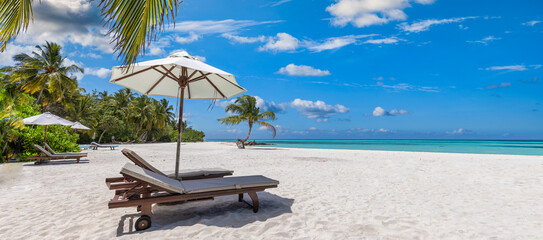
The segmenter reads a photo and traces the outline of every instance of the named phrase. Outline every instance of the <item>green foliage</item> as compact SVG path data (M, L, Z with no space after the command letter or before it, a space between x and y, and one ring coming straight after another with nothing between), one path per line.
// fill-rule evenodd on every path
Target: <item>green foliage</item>
M204 132L195 130L191 128L187 128L189 129L184 130L181 136L181 141L184 142L199 142L203 141L205 136Z
M26 161L27 157L40 153L34 146L35 143L43 147L44 133L44 126L38 126L30 127L28 126L19 131L15 145L16 152L20 158L21 161ZM47 143L56 152L79 152L80 149L77 143L76 143L79 137L77 133L72 133L70 127L53 125L48 127L47 132Z
M76 80L71 77L73 73L81 72L81 68L75 65L67 66L63 64L65 58L61 55L60 46L54 43L47 42L44 46L37 46L38 50L31 55L19 54L14 57L15 65L0 69L0 162L16 157L24 160L29 156L38 153L33 144L43 145L44 126L24 126L21 119L49 111L54 114L72 121L77 121L90 128L90 131L76 130L62 126L49 126L47 133L47 143L57 152L72 152L79 151L78 143L88 143L92 141L107 142L114 139L123 142L173 142L177 140L177 128L173 108L166 99L157 100L144 95L136 94L128 89L122 89L110 95L107 91L87 93L78 87ZM182 137L182 141L203 141L205 134L190 127L184 121L183 125L184 133Z

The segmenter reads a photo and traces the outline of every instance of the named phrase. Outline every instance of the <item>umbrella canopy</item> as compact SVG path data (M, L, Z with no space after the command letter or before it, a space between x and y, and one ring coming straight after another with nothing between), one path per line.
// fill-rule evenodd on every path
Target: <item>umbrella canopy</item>
M183 51L162 59L147 61L139 63L133 66L128 70L125 66L113 67L112 72L111 82L139 92L146 95L150 95L172 97L180 98L180 88L184 89L183 94L185 99L226 99L247 91L237 84L235 77L231 74L211 66L198 60L187 53Z
M180 98L180 103L178 121L178 131L175 174L178 178L182 127L183 99L226 99L242 93L247 90L237 84L235 77L231 74L204 63L195 58L190 56L187 52L183 51L174 54L166 58L142 62L128 68L124 66L113 67L112 72L111 82L139 92L146 95L153 95Z
M71 128L74 129L87 130L91 130L91 129L85 126L79 122L75 122L72 126Z
M31 125L62 125L69 126L74 125L74 123L70 121L57 116L49 112L46 112L41 114L30 117L23 119L24 124Z
M49 112L46 112L41 114L30 117L23 119L24 124L31 125L45 125L44 144L46 143L47 133L47 126L50 125L60 125L69 126L74 125L74 123L70 121L57 116Z

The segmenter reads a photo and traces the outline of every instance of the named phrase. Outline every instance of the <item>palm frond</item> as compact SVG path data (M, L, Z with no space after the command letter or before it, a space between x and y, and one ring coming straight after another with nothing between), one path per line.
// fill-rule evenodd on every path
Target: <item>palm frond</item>
M275 120L275 116L276 117L274 112L272 111L269 111L265 112L258 114L258 119L261 120L273 120L271 121Z
M136 1L114 0L101 0L100 7L106 22L110 26L109 34L112 34L112 40L115 44L114 50L119 53L119 57L124 55L123 64L130 65L135 62L136 58L144 53L146 48L152 40L156 40L157 34L163 30L166 22L175 22L175 17L180 1L178 0L154 0Z
M9 41L14 38L19 34L21 30L25 31L28 27L29 22L33 17L32 4L32 0L1 0L0 3L0 51L4 51Z
M262 126L266 127L270 130L271 130L273 134L273 138L275 138L276 134L276 128L271 124L267 122L263 121L256 121L256 123Z
M236 125L244 121L247 121L247 119L242 117L243 116L232 115L234 116L230 116L223 118L218 119L216 120L221 121L222 124L231 125Z

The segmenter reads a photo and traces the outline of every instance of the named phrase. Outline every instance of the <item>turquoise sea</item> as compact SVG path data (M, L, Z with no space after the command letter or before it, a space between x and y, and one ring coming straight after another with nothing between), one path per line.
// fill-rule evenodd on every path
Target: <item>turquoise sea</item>
M272 144L277 147L296 148L342 149L367 150L402 151L429 152L466 153L489 154L529 155L539 155L543 156L543 141L521 141L499 140L257 140L257 142ZM207 140L210 141L227 141L232 142L236 140L228 140L222 139L220 140Z

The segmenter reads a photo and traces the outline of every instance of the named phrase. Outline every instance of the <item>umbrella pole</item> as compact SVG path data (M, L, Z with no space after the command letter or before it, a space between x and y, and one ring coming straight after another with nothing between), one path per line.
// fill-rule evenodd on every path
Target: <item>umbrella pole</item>
M181 87L181 91L180 104L179 111L178 128L177 147L176 158L175 177L177 179L179 179L178 175L179 175L180 155L181 142L182 130L183 122L182 122L184 99L184 91L185 87Z
M44 147L46 143L47 134L47 131L48 125L45 125L44 141Z

